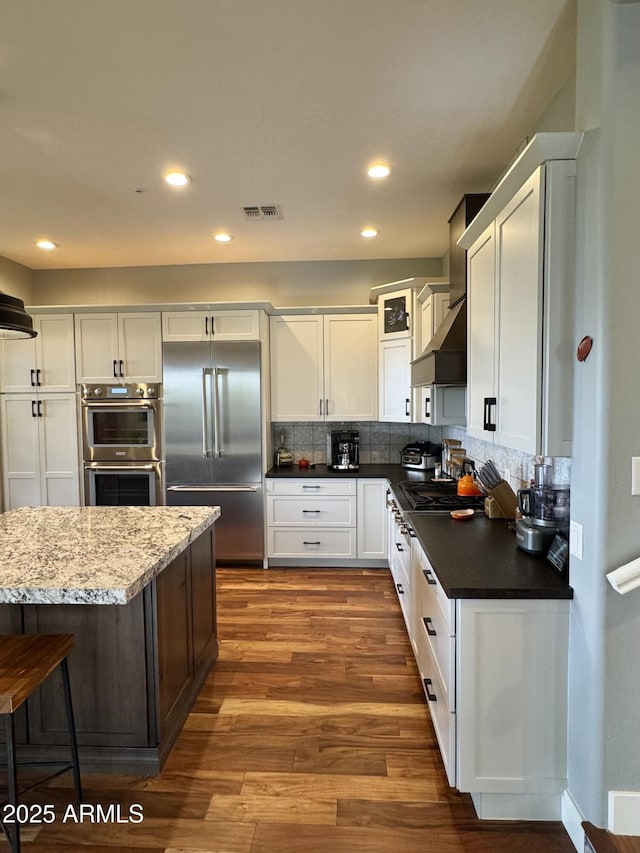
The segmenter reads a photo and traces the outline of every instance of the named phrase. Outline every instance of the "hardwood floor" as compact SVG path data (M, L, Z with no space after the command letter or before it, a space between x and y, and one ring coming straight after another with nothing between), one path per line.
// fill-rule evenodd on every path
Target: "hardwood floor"
M386 570L218 569L219 658L160 776L150 778L84 774L85 801L104 806L118 803L123 820L132 804L142 804L145 819L140 823L61 821L71 780L64 776L36 792L34 801L56 804L56 823L24 831L23 853L143 853L443 853L525 853L575 853L561 824L478 822L469 797L449 789L390 576Z

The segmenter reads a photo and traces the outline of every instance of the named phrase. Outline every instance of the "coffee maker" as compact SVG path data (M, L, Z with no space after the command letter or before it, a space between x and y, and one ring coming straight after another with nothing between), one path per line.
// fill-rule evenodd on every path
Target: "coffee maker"
M334 431L327 435L327 467L333 470L357 470L359 467L359 433L356 431Z
M546 554L558 532L567 536L569 528L570 500L570 490L568 486L556 485L552 484L552 466L547 464L536 464L534 480L530 488L518 490L518 505L523 517L516 522L516 543L521 549L534 554Z

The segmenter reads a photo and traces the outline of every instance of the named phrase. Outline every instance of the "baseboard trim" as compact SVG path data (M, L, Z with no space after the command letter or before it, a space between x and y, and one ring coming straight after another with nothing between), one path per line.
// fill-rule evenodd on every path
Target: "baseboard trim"
M608 831L616 835L640 836L640 791L608 791Z
M575 848L578 853L583 853L585 846L585 834L582 825L584 818L569 791L565 789L562 798L562 809L561 816L562 822Z

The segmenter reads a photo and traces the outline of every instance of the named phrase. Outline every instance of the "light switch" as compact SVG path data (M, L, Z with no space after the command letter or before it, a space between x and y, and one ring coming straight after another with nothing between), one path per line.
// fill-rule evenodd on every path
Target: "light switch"
M640 457L632 457L632 465L631 488L631 495L640 495Z
M569 550L571 555L581 560L583 556L583 526L575 521L570 521L569 532Z

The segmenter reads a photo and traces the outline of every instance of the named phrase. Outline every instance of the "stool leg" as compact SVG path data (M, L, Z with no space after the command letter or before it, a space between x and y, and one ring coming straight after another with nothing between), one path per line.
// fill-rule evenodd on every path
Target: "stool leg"
M67 657L61 660L61 668L64 690L67 721L74 783L79 806L83 800L76 735L74 718L71 695L69 674Z
M7 761L8 801L16 808L18 804L17 783L17 772L15 750L15 740L14 721L12 712L5 715L5 728ZM14 817L15 821L12 832L5 827L5 831L11 846L12 853L20 853L20 827L17 819L17 815L14 811Z

